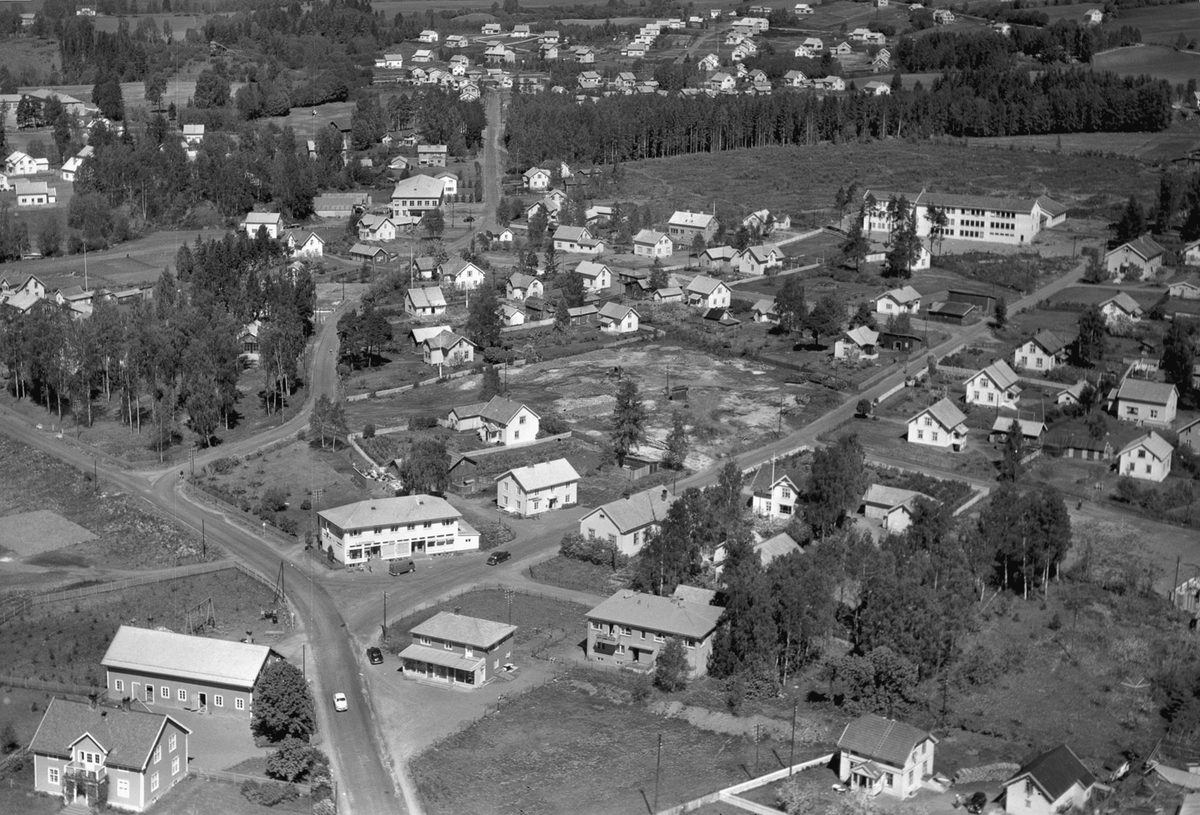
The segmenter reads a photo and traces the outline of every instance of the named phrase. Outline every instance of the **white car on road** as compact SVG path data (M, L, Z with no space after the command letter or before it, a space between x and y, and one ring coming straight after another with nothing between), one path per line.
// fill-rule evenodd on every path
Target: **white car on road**
M336 693L333 698L334 702L335 710L339 712L344 712L348 710L348 704L347 699L344 693Z

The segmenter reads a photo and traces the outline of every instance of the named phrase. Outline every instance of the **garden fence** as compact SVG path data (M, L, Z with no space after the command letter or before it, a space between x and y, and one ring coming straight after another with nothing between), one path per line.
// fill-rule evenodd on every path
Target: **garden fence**
M106 688L55 682L23 677L0 675L0 686L14 687L80 696L88 696L92 694L102 694L106 692Z

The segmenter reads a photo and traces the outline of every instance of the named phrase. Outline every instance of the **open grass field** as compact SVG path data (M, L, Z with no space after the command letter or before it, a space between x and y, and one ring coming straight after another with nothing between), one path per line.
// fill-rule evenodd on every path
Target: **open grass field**
M623 165L625 176L620 197L670 201L673 208L709 211L715 201L718 213L729 219L766 206L773 212L794 212L831 208L837 188L857 182L860 194L871 188L898 191L937 191L1027 198L1046 194L1071 207L1112 207L1135 193L1148 200L1157 193L1158 179L1152 170L1133 160L1013 150L1001 151L958 142L892 140L880 143L762 148L643 161Z
M174 270L176 253L182 243L193 243L198 236L205 240L222 237L226 230L199 230L158 231L103 252L89 252L87 256L88 286L94 288L102 286L114 290L154 283L167 266ZM81 254L24 261L0 267L0 276L8 276L10 280L22 279L27 275L36 275L51 290L84 284L84 259ZM73 185L60 179L57 184L61 191ZM65 225L65 210L60 210Z
M58 44L53 40L28 36L30 37L7 37L0 51L0 66L6 67L19 83L35 84L44 79L60 64Z
M995 137L973 139L972 144L996 147L1071 153L1107 154L1125 156L1152 162L1160 157L1168 159L1180 156L1200 141L1200 129L1188 126L1177 126L1161 133L1085 133Z
M557 555L550 559L530 567L529 574L536 581L550 585L587 592L601 596L609 596L628 584L629 575L621 571L615 572L609 567L577 560Z
M632 703L628 678L577 669L504 705L497 714L423 752L410 767L429 815L458 812L525 813L602 813L651 811L655 795L655 766L658 736L662 736L661 784L658 801L661 810L752 776L755 759L754 738L702 730L681 719L656 715ZM778 768L787 755L787 743L766 739L760 745L763 771Z
M1190 79L1200 78L1200 53L1185 51L1176 51L1171 47L1155 45L1143 45L1110 50L1094 56L1092 65L1097 69L1113 71L1124 76L1148 75L1169 81L1172 85L1185 83Z
M1123 10L1115 21L1115 25L1127 25L1136 27L1142 32L1143 42L1153 42L1173 45L1180 33L1190 40L1200 36L1200 6L1190 3L1181 3L1172 5L1148 6Z
M122 569L150 569L217 559L222 553L210 544L206 557L202 555L200 541L142 502L101 483L97 493L90 477L63 463L7 437L0 437L0 459L9 473L21 472L21 478L0 479L0 518L35 511L49 511L90 533L95 538L27 556L0 546L0 557L8 557L27 566L46 567L92 566ZM0 562L0 590L30 590L29 575L21 573L19 581L7 575L5 564ZM30 534L49 534L52 529L28 524Z

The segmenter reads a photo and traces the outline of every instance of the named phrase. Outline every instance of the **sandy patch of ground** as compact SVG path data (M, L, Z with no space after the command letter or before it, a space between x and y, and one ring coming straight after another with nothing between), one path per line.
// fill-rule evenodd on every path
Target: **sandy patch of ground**
M94 540L97 536L85 528L49 510L38 510L0 517L0 547L12 551L21 557L27 557L79 543Z

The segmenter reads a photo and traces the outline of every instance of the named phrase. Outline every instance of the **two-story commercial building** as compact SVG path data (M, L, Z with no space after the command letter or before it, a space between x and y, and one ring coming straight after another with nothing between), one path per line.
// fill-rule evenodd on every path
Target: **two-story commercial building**
M655 487L605 504L591 511L580 519L580 534L588 538L600 538L614 544L621 554L632 556L639 552L652 534L657 531L675 499L666 488Z
M440 613L411 629L412 643L398 654L404 665L405 678L432 682L452 686L464 686L469 689L481 687L511 664L516 626L449 612Z
M133 709L128 703L115 707L52 698L29 746L34 759L34 787L37 792L61 798L66 806L107 807L136 812L146 811L189 773L189 737L191 730L169 715Z
M410 495L390 498L365 500L318 512L318 547L330 553L331 560L348 565L405 558L419 555L478 550L480 534L463 519L460 512L442 498L428 495Z
M268 646L121 625L100 662L106 671L107 697L117 700L129 698L147 706L232 715L249 719L255 686L264 668L277 656Z
M668 222L668 234L675 243L690 247L693 243L696 235L700 235L707 243L713 239L719 224L715 216L707 213L686 211L676 211Z
M577 489L580 476L566 458L512 469L496 477L497 506L502 510L526 516L534 516L547 511L574 505L577 501Z
M445 193L444 181L424 175L415 175L399 181L394 188L390 200L392 218L419 217L430 211L441 207Z

